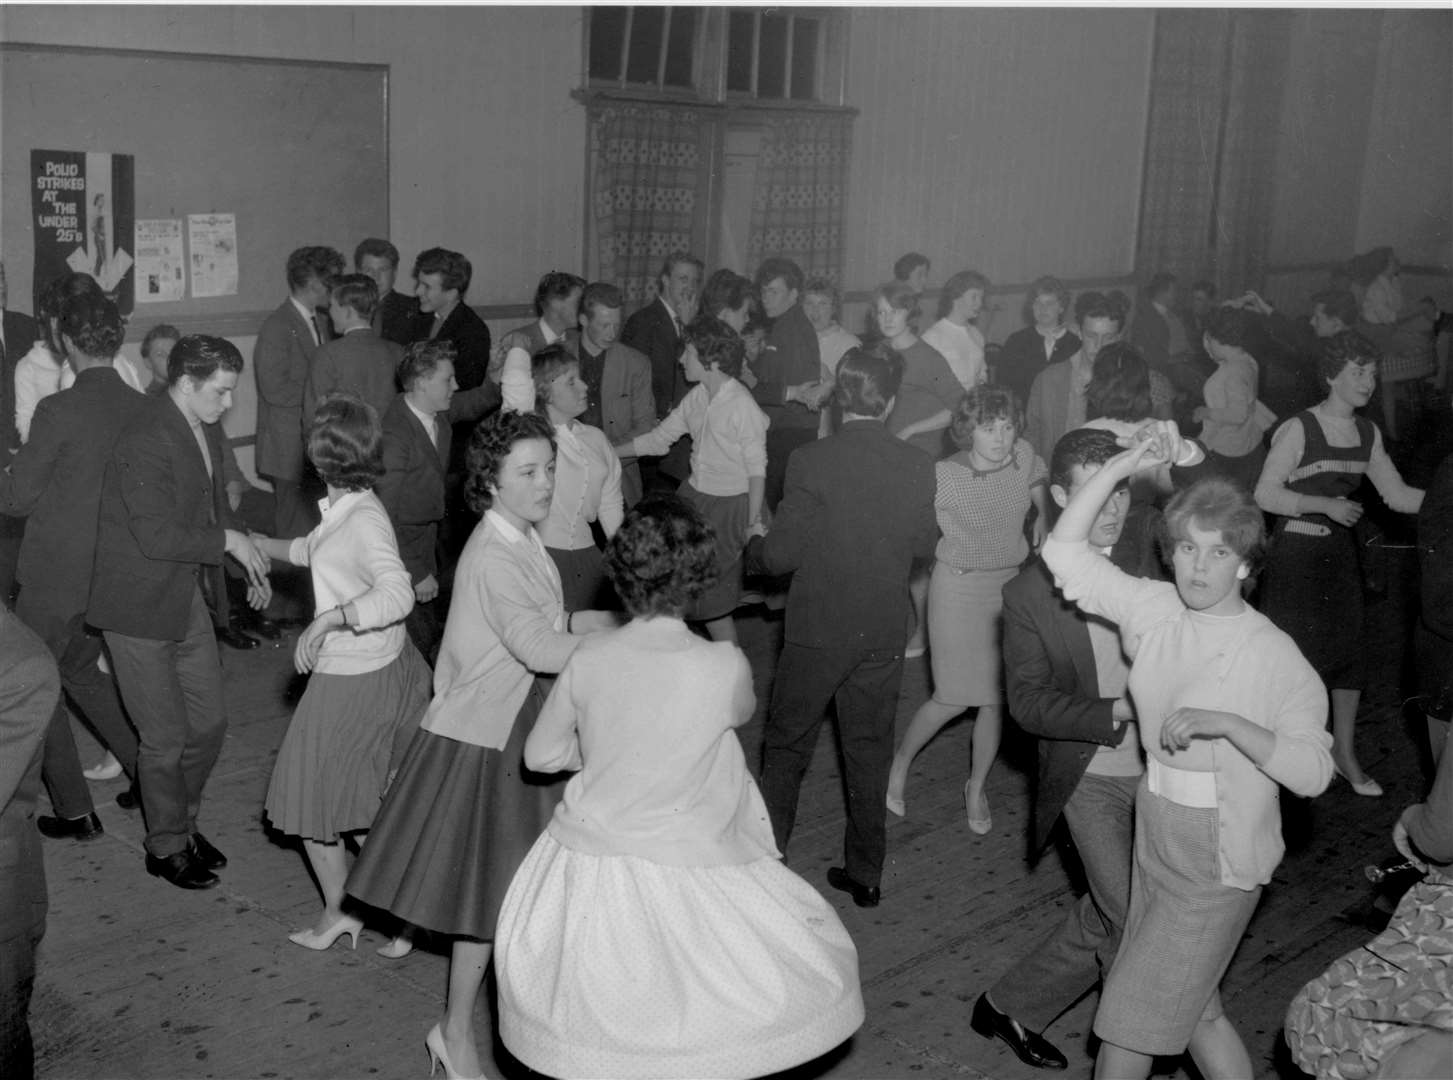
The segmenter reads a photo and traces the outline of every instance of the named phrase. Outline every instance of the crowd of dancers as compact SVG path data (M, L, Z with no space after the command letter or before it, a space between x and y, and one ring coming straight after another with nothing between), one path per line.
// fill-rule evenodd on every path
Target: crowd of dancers
M274 490L262 511L219 429L244 361L228 340L154 327L137 366L121 354L122 318L89 275L71 274L45 289L34 347L6 370L13 448L0 488L19 586L6 637L6 805L24 806L42 777L52 800L38 833L81 840L101 832L69 725L68 705L105 742L145 818L147 872L186 890L215 887L228 860L197 828L225 725L217 641L245 648L291 603L302 606L293 664L309 680L284 736L262 808L271 827L298 842L322 895L318 918L289 939L319 952L373 924L396 959L425 939L449 943L446 1011L424 1043L448 1078L485 1075L474 1019L486 971L494 965L504 1045L537 1073L558 1076L760 1076L811 1061L849 1038L865 1019L854 944L829 903L786 864L800 789L826 717L837 721L847 795L842 857L825 881L864 908L881 904L888 814L908 815L914 760L950 720L973 715L964 805L972 833L995 828L986 786L1008 720L1040 741L1032 843L1037 852L1063 821L1089 887L1040 946L977 997L968 1022L1038 1068L1068 1066L1045 1032L1075 1000L1099 983L1097 1077L1148 1077L1155 1056L1189 1054L1205 1077L1250 1077L1253 1063L1219 1000L1219 982L1282 855L1279 791L1313 798L1340 773L1360 796L1383 794L1356 757L1356 718L1365 681L1358 529L1365 478L1392 512L1419 515L1426 570L1419 650L1435 757L1452 699L1453 466L1445 464L1428 493L1404 483L1367 408L1382 365L1431 348L1444 317L1400 305L1395 257L1371 256L1365 290L1318 293L1308 323L1282 317L1253 292L1221 305L1204 282L1184 312L1169 275L1154 277L1139 303L1041 278L1028 289L1025 327L994 348L981 330L989 279L963 270L937 289L937 320L920 330L929 260L901 258L859 336L842 327L839 290L778 257L748 277L675 253L630 319L618 287L553 270L539 281L534 320L496 341L465 300L472 268L462 254L433 247L414 261L414 297L394 291L399 252L373 238L357 246L354 274L332 248L301 247L287 262L288 298L259 330L257 466ZM1443 754L1430 802L1404 813L1393 839L1428 874L1395 915L1388 967L1342 960L1292 1004L1287 1040L1308 1072L1339 1077L1442 1075L1453 1041L1449 967L1453 755ZM758 769L750 769L734 730L757 713L752 671L736 643L735 612L757 603L786 610ZM5 989L4 1075L30 1075L23 978ZM927 652L933 689L894 744L904 661ZM14 916L5 972L32 970L37 922ZM38 863L37 830L26 821L16 869ZM26 330L7 316L5 349L16 350ZM13 877L14 913L37 888Z

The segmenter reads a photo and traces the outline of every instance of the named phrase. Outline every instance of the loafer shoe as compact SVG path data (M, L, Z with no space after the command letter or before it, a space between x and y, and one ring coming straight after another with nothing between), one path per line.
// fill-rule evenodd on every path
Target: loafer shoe
M61 839L89 840L103 834L104 830L102 823L96 813L92 812L80 818L69 819L52 816L38 816L36 820L39 831L48 838Z
M985 995L980 995L974 1006L971 1019L971 1028L983 1037L1002 1039L1024 1063L1034 1067L1061 1070L1067 1068L1067 1058L1042 1036L1026 1029L1019 1022L993 1006Z
M215 887L221 879L197 861L188 849L161 858L147 853L145 860L147 872L168 882L179 888L190 890L200 890Z
M129 811L134 810L140 807L141 803L139 795L135 787L128 787L127 789L119 793L114 800L121 809Z
M226 856L212 844L200 833L193 833L191 837L191 851L196 861L202 866L209 870L216 870L226 867L228 863Z
M254 614L241 621L241 628L249 633L270 641L278 641L282 635L282 630L277 623L263 616Z
M876 886L867 886L852 879L842 867L831 867L827 872L827 882L833 888L849 894L857 906L866 908L879 906L881 894L880 888Z

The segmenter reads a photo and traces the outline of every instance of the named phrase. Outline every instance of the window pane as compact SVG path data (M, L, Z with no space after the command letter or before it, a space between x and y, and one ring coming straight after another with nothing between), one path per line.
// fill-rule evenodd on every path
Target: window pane
M664 29L665 8L637 6L633 8L633 18L627 70L627 81L634 83L657 84Z
M790 97L800 100L814 100L817 96L816 68L818 39L820 24L817 19L798 17L794 21Z
M694 86L693 71L693 61L698 9L686 7L672 7L664 80L666 86L689 87Z
M732 92L750 93L752 89L752 60L754 48L753 40L755 15L751 12L734 11L729 14L728 31L727 89Z
M589 76L593 79L618 80L620 75L621 48L628 8L623 7L593 7L590 12Z
M789 16L762 14L759 48L757 94L759 98L780 99L786 97L787 44Z

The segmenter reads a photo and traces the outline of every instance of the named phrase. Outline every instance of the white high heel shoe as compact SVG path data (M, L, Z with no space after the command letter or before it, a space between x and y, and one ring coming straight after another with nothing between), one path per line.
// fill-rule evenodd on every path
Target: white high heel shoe
M434 1076L435 1071L439 1066L443 1067L445 1080L486 1080L482 1073L477 1077L466 1077L454 1068L447 1054L441 1026L437 1023L426 1035L425 1044L431 1063L430 1078Z
M350 937L351 948L356 950L358 934L363 925L360 919L350 916L345 916L321 933L309 928L289 934L289 940L293 943L315 951L325 951L332 947L338 938L346 934Z

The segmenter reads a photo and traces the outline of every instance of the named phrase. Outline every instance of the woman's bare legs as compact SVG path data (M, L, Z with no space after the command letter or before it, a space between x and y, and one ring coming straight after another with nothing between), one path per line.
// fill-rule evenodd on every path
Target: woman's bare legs
M972 733L972 755L970 776L967 787L967 802L971 820L986 821L990 819L990 810L983 792L991 769L996 759L1001 740L1003 707L999 704L979 705Z
M450 1063L461 1076L483 1076L474 1030L475 1009L485 973L491 958L493 943L468 939L456 939L452 946L445 1016L441 1028Z
M1251 1080L1254 1074L1252 1062L1241 1038L1223 1012L1214 1019L1208 1020L1203 1017L1198 1023L1191 1036L1189 1046L1190 1055L1205 1080ZM1219 1003L1215 1008L1219 1014Z
M930 697L916 711L895 753L890 769L886 802L895 813L902 813L904 793L908 771L917 755L947 723L966 710L966 706L942 703Z
M1353 784L1361 784L1370 779L1362 768L1357 758L1355 748L1355 724L1360 702L1361 690L1344 688L1330 690L1332 731L1334 742L1332 753L1334 764L1346 779Z
M1095 1080L1146 1080L1150 1075L1153 1063L1153 1057L1111 1043L1103 1040L1096 1059L1094 1073Z
M344 894L344 886L348 872L346 852L341 842L326 843L309 839L303 839L304 851L322 892L324 907L314 927L315 932L322 934L343 918L342 905Z

